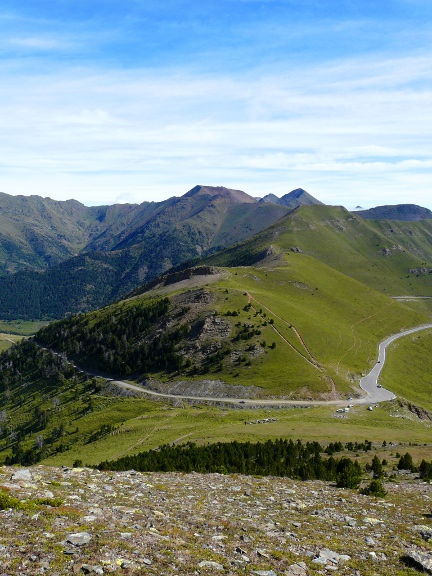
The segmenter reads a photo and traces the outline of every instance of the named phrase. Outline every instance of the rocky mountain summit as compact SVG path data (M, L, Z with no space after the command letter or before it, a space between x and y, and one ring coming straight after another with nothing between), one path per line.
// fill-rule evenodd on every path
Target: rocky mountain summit
M259 576L311 576L315 574L372 575L414 575L418 566L430 571L432 527L430 511L432 492L430 485L416 481L404 473L386 487L388 493L385 499L373 498L323 482L299 482L284 478L213 474L145 473L130 471L120 473L106 472L85 468L56 468L37 466L28 468L0 467L0 572L1 576L49 574L189 574L253 574ZM16 505L8 508L8 499Z

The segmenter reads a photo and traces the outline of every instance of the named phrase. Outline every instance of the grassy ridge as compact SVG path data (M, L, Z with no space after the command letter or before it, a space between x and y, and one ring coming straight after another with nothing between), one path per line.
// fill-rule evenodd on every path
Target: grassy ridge
M292 248L298 248L304 253L353 278L379 291L392 295L414 294L421 295L432 295L432 283L430 275L417 275L408 273L410 269L426 266L432 267L432 219L418 222L395 222L364 220L354 216L343 207L319 206L304 206L245 244L229 249L206 260L220 266L247 263L247 257L273 244L281 251L290 253Z

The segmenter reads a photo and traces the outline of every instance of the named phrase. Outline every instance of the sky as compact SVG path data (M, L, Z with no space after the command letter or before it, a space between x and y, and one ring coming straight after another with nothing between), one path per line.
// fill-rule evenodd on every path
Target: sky
M35 194L61 200L74 198L88 205L161 200L182 195L197 184L230 187L260 198L269 193L281 196L300 186L326 204L368 207L387 204L415 203L432 209L432 1L426 0L125 0L1 0L0 15L0 191L14 195Z

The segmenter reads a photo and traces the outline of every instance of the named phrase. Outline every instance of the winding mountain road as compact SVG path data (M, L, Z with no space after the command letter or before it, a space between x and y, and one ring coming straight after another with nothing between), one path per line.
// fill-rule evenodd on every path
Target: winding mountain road
M389 400L396 398L395 394L384 388L378 388L378 379L385 362L386 352L387 346L397 339L416 332L432 328L432 324L426 324L391 336L384 341L380 343L377 362L368 375L360 380L360 386L368 395L372 402L376 403Z
M141 392L153 397L180 400L187 400L201 402L213 402L221 404L241 404L245 407L279 406L327 406L342 406L347 404L347 400L296 400L274 399L256 399L224 397L194 396L173 394L156 392L144 386L110 378L97 373L85 370L73 364L78 371L91 376L98 376L103 378L107 381L121 388ZM362 398L349 400L351 405L369 405L395 399L395 394L388 390L378 386L378 378L384 365L386 348L395 340L422 330L432 329L432 323L407 330L391 336L379 344L378 361L369 373L360 380L360 387L366 392L366 396Z

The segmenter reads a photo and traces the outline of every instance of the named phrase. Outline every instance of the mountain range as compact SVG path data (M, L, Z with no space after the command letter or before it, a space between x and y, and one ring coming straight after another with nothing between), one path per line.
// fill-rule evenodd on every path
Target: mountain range
M94 309L113 301L169 270L248 240L278 225L294 227L292 216L306 207L316 208L316 216L326 218L326 206L301 188L295 190L279 198L270 194L258 200L242 191L223 187L196 186L183 196L170 198L161 202L144 202L140 204L119 204L111 206L87 207L74 200L62 202L36 196L10 196L0 193L0 319L62 318L65 314ZM359 222L370 221L369 233L378 234L384 255L404 251L417 257L413 260L405 258L412 268L420 266L417 256L425 261L427 253L427 238L431 212L414 204L355 212L355 217L342 208L344 227L349 218L357 218ZM312 233L308 237L314 237L312 250L327 249L334 261L336 253L320 236ZM415 224L419 232L401 228L400 221L418 221L420 216L425 218ZM387 214L395 219L389 239L387 225L378 224ZM351 229L345 236L354 242L356 231ZM293 234L293 243L298 242Z
M65 313L94 308L120 296L133 288L186 261L208 254L246 239L267 228L302 203L319 202L303 191L297 190L283 197L283 203L259 202L244 192L223 187L196 186L184 195L159 202L93 207L87 207L74 200L58 202L48 198L0 195L0 270L0 289L3 295L0 305L0 318L17 318L62 317Z

